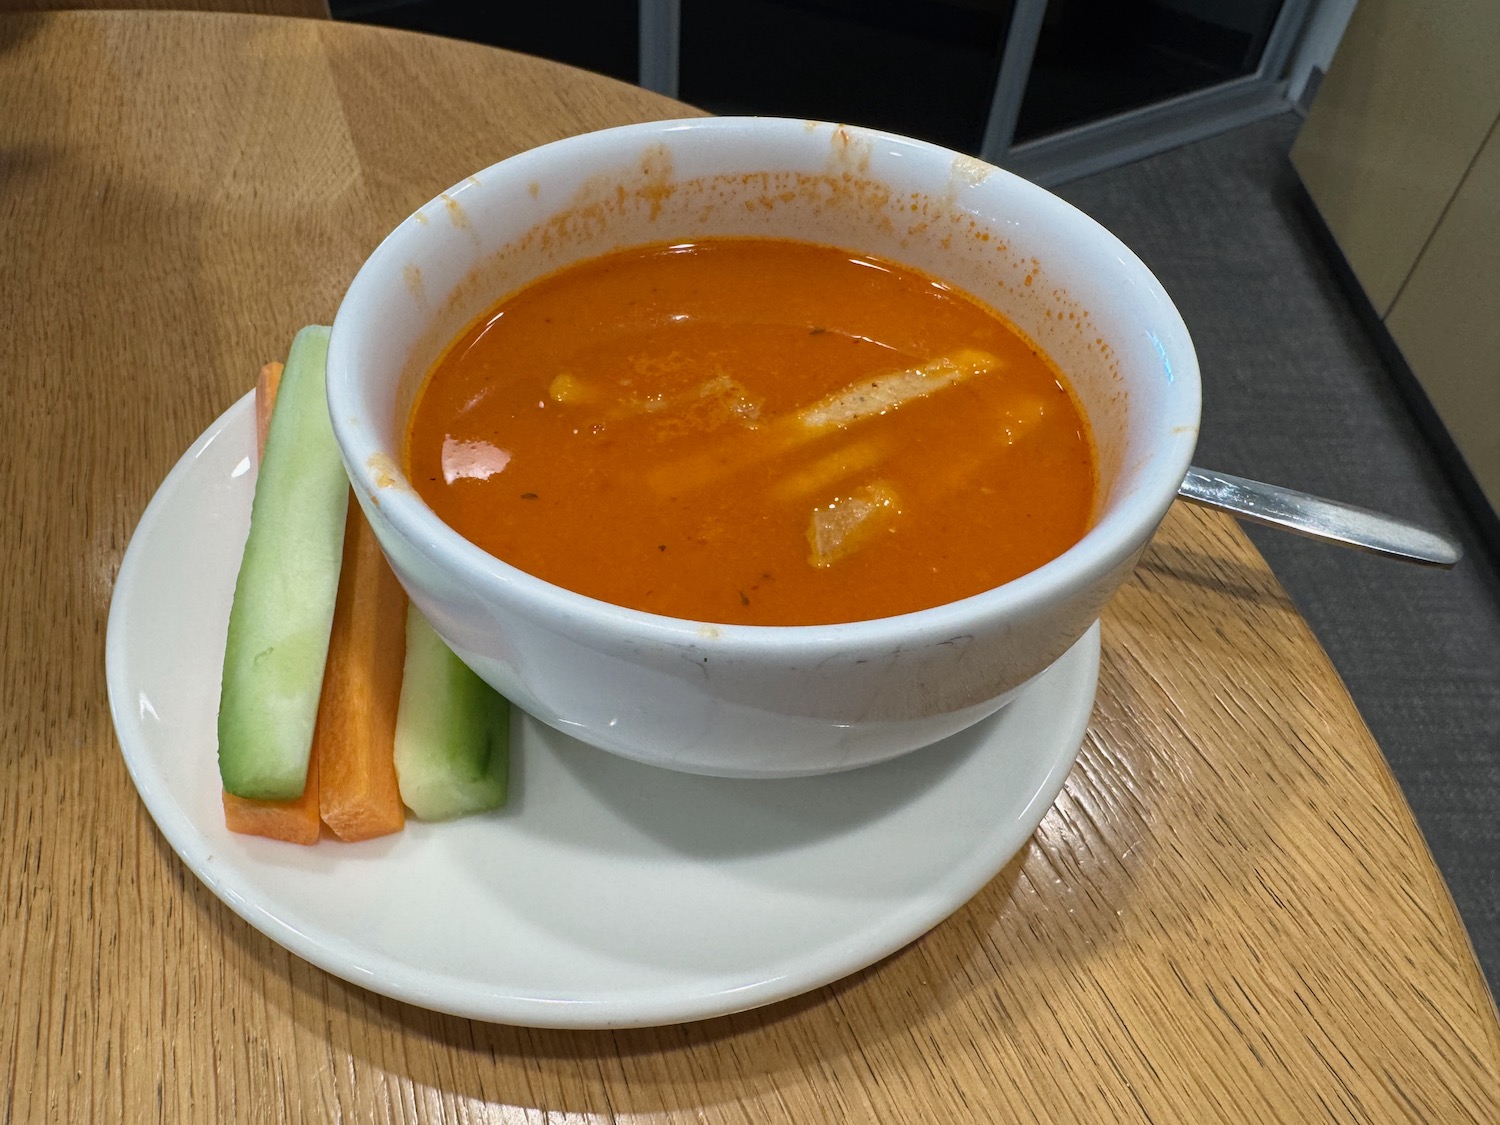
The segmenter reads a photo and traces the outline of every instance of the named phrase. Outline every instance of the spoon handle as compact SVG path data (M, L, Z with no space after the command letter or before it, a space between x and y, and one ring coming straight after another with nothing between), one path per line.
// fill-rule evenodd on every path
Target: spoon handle
M1227 511L1241 518L1391 558L1445 569L1453 567L1461 557L1461 548L1452 539L1383 514L1295 490L1190 466L1178 495L1191 502Z

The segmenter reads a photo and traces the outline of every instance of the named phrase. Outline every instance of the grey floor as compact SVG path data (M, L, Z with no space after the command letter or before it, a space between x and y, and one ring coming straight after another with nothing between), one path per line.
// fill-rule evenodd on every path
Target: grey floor
M1467 555L1453 572L1427 570L1321 545L1273 530L1247 529L1326 649L1391 765L1454 896L1493 992L1500 995L1500 569L1410 408L1359 304L1344 282L1286 155L1301 119L1290 113L1055 189L1130 245L1171 292L1193 334L1204 376L1204 418L1197 462L1226 472L1268 480L1408 517L1459 536Z

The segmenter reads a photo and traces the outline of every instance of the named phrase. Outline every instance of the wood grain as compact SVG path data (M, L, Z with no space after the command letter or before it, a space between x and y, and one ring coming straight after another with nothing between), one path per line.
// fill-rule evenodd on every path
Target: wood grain
M1085 745L1062 796L1021 854L975 899L921 941L840 984L757 1012L685 1026L621 1033L561 1033L482 1024L420 1011L343 983L285 953L226 909L170 852L132 789L111 728L103 682L104 626L118 560L146 501L177 456L306 322L327 321L359 262L398 219L460 177L519 149L588 128L683 113L681 106L606 79L475 46L327 23L185 13L68 13L0 17L0 207L5 215L0 314L7 438L0 464L0 747L0 980L0 1121L751 1122L778 1121L1500 1121L1500 1024L1444 886L1371 738L1312 636L1241 532L1217 513L1177 509L1105 619L1101 690Z

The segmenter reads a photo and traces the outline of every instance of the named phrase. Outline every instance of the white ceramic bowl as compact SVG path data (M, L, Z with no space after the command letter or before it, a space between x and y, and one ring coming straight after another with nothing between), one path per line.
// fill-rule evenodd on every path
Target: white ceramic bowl
M925 143L846 126L764 118L707 118L625 127L566 139L507 159L456 185L403 222L374 252L351 284L334 322L328 364L328 393L333 425L357 494L400 580L440 634L480 675L537 718L601 748L649 763L692 772L752 777L805 775L871 763L928 745L995 712L1084 633L1130 570L1172 501L1195 446L1200 410L1199 372L1188 333L1170 298L1142 263L1106 230L1050 193L993 167ZM551 585L490 556L449 529L412 491L401 470L403 431L416 390L432 362L464 327L510 290L566 264L628 245L713 235L767 235L804 239L885 256L950 281L1006 314L1065 370L1092 423L1100 457L1101 499L1093 530L1061 557L1008 584L956 603L891 618L827 626L769 627L718 625L671 619L611 605Z

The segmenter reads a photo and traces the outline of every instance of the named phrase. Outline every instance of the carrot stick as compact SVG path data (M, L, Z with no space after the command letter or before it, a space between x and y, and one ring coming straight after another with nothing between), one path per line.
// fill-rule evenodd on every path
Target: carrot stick
M255 800L224 792L222 798L226 825L230 831L267 837L292 843L308 845L317 843L321 834L319 807L319 769L315 754L310 760L306 782L301 797L283 801ZM283 366L279 363L269 363L262 368L256 385L257 457L263 450Z
M267 837L291 843L307 845L317 844L321 834L321 823L319 815L319 771L317 758L310 759L306 785L300 797L284 801L260 800L240 797L226 792L222 794L226 826L233 832Z
M401 831L405 817L394 765L394 740L405 653L407 598L385 559L357 502L350 498L342 568L312 753L319 766L321 819L343 841L363 840Z
M257 459L264 448L269 430L271 414L284 366L281 362L273 361L262 366L257 379L255 401L256 411L257 447Z

